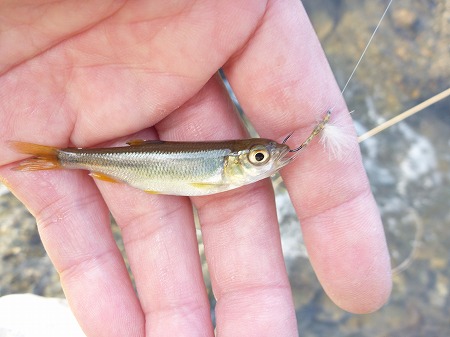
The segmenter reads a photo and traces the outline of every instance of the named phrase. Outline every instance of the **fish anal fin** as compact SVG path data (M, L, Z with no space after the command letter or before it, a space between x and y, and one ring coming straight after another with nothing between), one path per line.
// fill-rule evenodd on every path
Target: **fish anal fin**
M94 178L100 180L109 182L114 183L119 183L119 181L114 178L111 177L105 174L97 172L90 172L89 175Z

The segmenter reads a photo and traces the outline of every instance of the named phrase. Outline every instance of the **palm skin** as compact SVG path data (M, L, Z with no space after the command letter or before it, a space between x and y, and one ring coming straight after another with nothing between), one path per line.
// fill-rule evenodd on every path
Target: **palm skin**
M232 191L206 197L189 198L146 194L127 186L92 180L85 172L73 171L18 172L9 170L22 156L8 149L6 143L9 139L59 146L115 145L132 138L158 138L169 140L209 140L242 138L246 135L218 78L214 74L222 66L242 106L261 136L279 141L291 131L296 130L291 143L298 144L310 131L318 114L332 107L346 118L346 108L318 42L299 1L226 1L103 1L83 3L76 1L24 4L17 2L0 4L0 109L1 179L27 206L36 217L42 241L58 272L68 301L83 329L90 336L210 336L214 335L198 254L191 204L198 208L207 260L217 304L216 308L217 332L220 336L296 336L298 332L291 292L282 256L273 193L268 180ZM387 300L391 286L390 265L382 226L362 165L355 137L350 160L332 160L316 143L282 172L300 221L312 264L326 292L341 308L360 313L376 310ZM120 226L139 296L135 294L122 259L109 230L109 209Z

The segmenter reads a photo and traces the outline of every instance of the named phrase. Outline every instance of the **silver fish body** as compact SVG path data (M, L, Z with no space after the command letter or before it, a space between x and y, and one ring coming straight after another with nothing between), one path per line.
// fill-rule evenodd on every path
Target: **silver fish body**
M189 196L207 195L233 189L268 177L290 162L290 158L286 156L289 151L289 146L266 139L256 138L252 139L212 142L175 142L153 141L130 141L129 146L110 148L93 148L87 149L71 148L57 149L40 145L16 142L12 145L20 152L33 154L34 158L28 159L20 163L16 169L26 171L59 168L89 170L93 177L105 180L122 182L150 193L156 193Z

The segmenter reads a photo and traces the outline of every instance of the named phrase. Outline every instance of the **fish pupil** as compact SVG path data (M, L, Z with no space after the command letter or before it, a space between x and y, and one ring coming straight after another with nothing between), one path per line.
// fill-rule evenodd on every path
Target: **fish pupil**
M263 158L265 157L263 153L259 152L255 154L255 159L256 161L260 162L265 159Z

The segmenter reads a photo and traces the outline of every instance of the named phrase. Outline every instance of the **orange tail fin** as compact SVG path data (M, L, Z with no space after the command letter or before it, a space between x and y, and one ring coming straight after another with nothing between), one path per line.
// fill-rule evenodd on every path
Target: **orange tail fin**
M13 170L24 171L49 170L61 168L57 155L58 155L58 148L54 147L35 144L23 142L15 141L10 141L9 144L10 147L17 152L27 154L33 155L33 158L26 159L19 163L18 166L14 167Z

